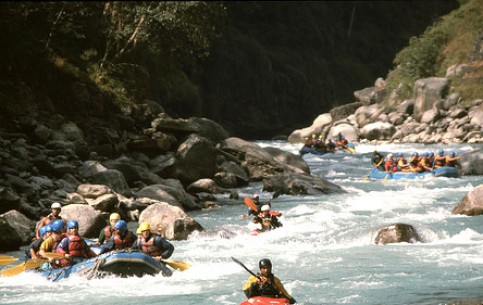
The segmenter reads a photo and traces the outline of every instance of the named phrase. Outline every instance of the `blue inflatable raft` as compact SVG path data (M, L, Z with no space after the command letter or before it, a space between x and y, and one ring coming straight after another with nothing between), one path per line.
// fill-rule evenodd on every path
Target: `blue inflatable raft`
M171 276L173 271L166 266L158 262L152 257L140 252L134 252L127 250L118 250L102 254L98 256L67 267L60 268L38 269L41 275L52 281L59 281L73 275L83 276L89 279L96 278L102 278L106 276L112 275L120 277L141 277L145 275L155 275L160 273L164 276Z
M386 173L386 172L376 168L373 168L368 178L375 179L412 179L423 178L427 176L442 177L454 178L458 178L459 176L458 170L454 167L442 167L429 171L420 173L408 172L403 172L399 171L392 173Z

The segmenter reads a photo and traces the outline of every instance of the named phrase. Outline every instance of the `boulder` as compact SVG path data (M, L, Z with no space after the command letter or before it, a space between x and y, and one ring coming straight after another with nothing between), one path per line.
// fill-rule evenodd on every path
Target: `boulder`
M384 122L379 122L372 123L364 126L361 131L361 135L365 138L369 140L389 140L396 133L396 129L395 126L390 123Z
M97 238L101 229L103 229L106 225L106 223L100 212L95 210L92 206L80 204L71 204L63 207L62 210L61 216L68 221L74 219L79 222L79 235L86 238Z
M152 231L170 240L186 240L191 233L195 231L204 231L203 227L197 222L187 215L183 210L178 207L172 206L165 202L157 202L147 207L139 216L139 222L147 222L150 224Z
M483 215L483 185L480 185L474 189L466 194L457 204L452 211L453 214L461 214L469 216L474 216Z
M323 132L324 128L331 125L334 121L330 113L325 113L318 116L313 122L311 126L303 129L299 129L292 132L289 136L287 140L288 142L293 144L298 143L304 143L306 137L310 137L313 134L321 134L325 139L326 135Z
M35 236L35 222L27 218L27 217L16 210L12 210L0 215L0 249L4 250L18 250L20 246L25 245L30 243L32 238Z
M413 90L414 108L414 112L413 116L417 121L421 121L424 112L433 108L434 103L444 100L449 90L449 86L450 82L448 78L429 77L431 78L421 79L417 80L414 84Z
M375 244L379 244L398 243L402 242L413 243L420 242L422 241L419 235L413 226L408 224L399 223L381 228L377 231L376 239L374 240Z
M336 193L344 193L345 191L339 186L323 178L293 173L286 174L281 174L270 177L263 180L263 191L274 192L274 198L281 194L298 195L318 195Z

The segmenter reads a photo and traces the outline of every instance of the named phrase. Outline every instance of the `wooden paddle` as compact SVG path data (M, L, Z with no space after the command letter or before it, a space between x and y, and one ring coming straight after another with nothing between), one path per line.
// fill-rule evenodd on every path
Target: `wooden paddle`
M161 259L161 263L162 262L175 269L182 271L189 269L192 266L188 263L179 261L174 261L166 259Z
M40 267L43 263L48 262L48 259L31 259L13 267L2 270L0 274L1 274L2 277L8 277L17 275L25 271L30 269L34 269Z

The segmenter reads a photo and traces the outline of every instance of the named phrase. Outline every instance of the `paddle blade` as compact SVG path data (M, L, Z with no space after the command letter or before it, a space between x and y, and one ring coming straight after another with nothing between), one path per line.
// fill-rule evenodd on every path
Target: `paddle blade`
M190 264L185 262L175 261L163 259L162 262L175 269L182 271L189 269L191 266Z
M255 211L258 211L258 207L257 206L250 198L246 197L245 196L244 202L248 207Z
M4 258L0 257L0 266L3 266L11 264L19 260L20 259L12 257L10 258Z
M30 269L34 269L39 267L44 263L49 261L46 259L33 259L22 263L13 267L2 270L0 274L1 274L2 277L8 277L17 275L25 271Z

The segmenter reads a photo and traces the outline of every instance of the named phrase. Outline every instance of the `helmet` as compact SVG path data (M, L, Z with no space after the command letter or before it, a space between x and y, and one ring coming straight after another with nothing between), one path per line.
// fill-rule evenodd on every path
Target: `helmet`
M127 228L127 224L126 221L123 220L119 220L119 222L118 220L114 226L114 229L121 231L121 233L122 233L126 232Z
M323 136L321 135L319 135L319 139L323 139Z
M270 206L267 204L266 204L262 206L261 209L262 212L267 211L271 210L270 209Z
M396 157L402 157L402 153L400 152L399 151L396 155Z
M259 268L266 266L269 266L267 267L272 268L272 264L270 260L266 258L262 259L259 262Z
M444 150L443 149L439 149L438 151L438 155L443 155L444 154Z
M316 138L316 135L314 134L312 134L312 138Z
M68 220L67 227L68 229L75 228L77 228L78 230L79 226L78 221L76 220L70 220L69 222Z
M253 197L253 199L259 199L259 195L258 194L254 194Z
M455 157L456 156L456 152L451 152L451 157Z
M58 202L54 202L53 204L52 202L51 209L61 209L62 207L60 203Z
M47 232L51 232L51 229L49 225L45 225L47 226L42 226L39 230L39 234L42 238Z
M59 219L54 221L50 224L49 225L51 228L52 232L61 233L61 232L65 225L65 222L62 220Z
M393 156L392 152L391 154L390 152L387 156L388 159L392 158Z
M149 224L150 223L144 222L142 223L141 223L137 230L137 234L141 234L142 232L147 230L151 230L151 228Z
M115 220L120 220L121 218L119 214L117 213L113 213L111 214L110 215L109 219L110 221Z
M434 156L434 152L429 152L429 156Z

